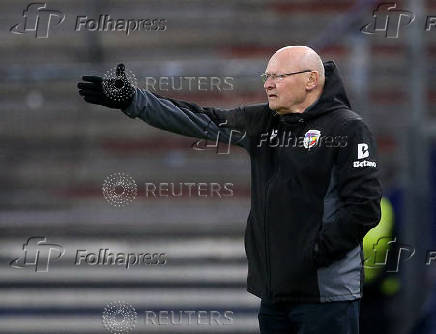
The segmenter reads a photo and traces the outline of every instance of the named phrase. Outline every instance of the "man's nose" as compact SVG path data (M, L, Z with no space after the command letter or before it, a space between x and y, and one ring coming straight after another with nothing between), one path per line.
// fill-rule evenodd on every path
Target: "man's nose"
M264 83L264 88L267 90L273 89L275 86L274 80L273 80L270 78L268 78Z

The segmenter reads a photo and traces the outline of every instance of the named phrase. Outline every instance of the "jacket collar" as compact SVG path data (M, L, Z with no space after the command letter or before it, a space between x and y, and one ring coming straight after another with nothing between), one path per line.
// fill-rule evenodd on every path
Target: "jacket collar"
M285 125L289 125L297 123L303 123L310 119L318 117L322 115L340 108L346 108L350 110L351 106L338 70L334 61L326 61L324 64L326 81L322 93L319 99L302 113L291 113L280 115L273 111L274 116L279 118L279 122Z

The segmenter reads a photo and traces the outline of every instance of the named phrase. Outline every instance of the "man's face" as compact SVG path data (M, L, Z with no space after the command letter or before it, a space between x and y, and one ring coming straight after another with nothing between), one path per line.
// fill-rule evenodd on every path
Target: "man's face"
M274 110L280 114L289 112L290 108L303 102L306 97L306 86L307 78L310 73L303 73L275 79L270 78L263 84L267 95L270 109ZM290 63L289 58L279 54L274 54L271 58L265 71L265 73L278 75L288 73L298 72L307 69L305 68L301 68L295 63Z

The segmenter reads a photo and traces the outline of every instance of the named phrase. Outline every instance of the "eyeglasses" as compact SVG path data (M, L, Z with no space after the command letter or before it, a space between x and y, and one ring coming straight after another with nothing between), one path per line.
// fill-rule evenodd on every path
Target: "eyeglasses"
M274 74L264 73L260 75L261 78L264 83L270 78L275 82L278 81L282 81L285 77L297 74L311 72L313 71L308 69L302 71L290 73L280 74Z

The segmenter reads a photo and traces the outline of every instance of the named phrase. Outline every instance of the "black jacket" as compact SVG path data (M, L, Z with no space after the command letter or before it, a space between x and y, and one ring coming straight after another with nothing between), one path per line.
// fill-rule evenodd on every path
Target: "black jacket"
M246 149L251 157L251 206L245 233L245 248L248 261L247 290L259 297L272 302L285 301L316 303L359 299L362 295L363 273L363 259L362 240L367 231L378 224L380 217L381 186L379 182L375 143L368 128L359 115L352 111L337 69L333 62L325 62L326 82L321 98L303 113L279 115L269 109L268 104L245 106L229 110L201 107L191 103L167 98L138 89L134 102L124 112L131 117L139 117L148 123L159 128L193 137L227 140Z

